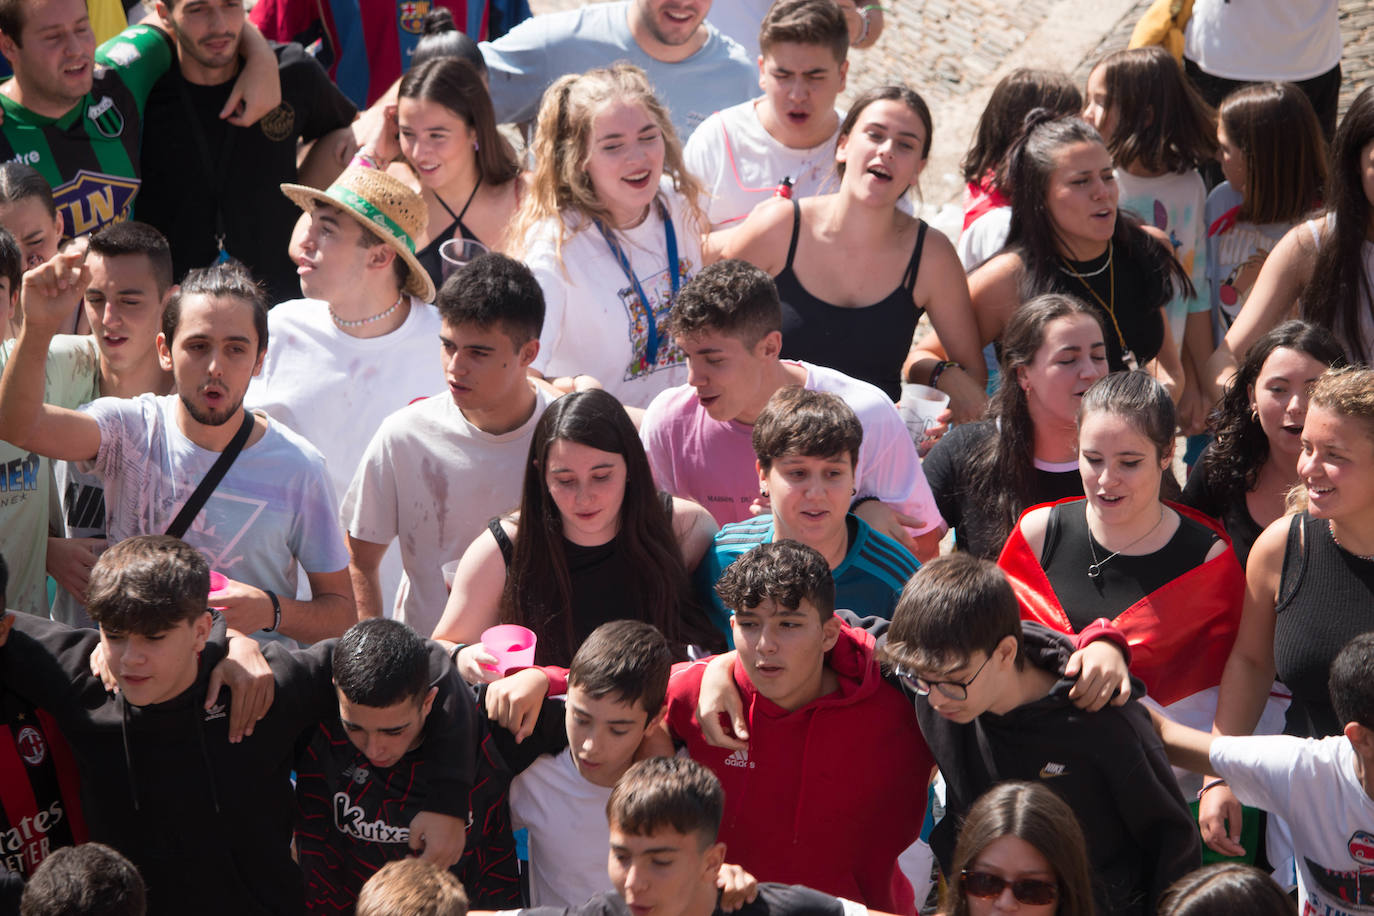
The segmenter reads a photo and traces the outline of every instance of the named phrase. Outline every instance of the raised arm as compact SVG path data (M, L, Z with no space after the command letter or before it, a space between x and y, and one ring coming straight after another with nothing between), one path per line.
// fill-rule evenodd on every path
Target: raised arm
M1303 222L1287 232L1264 262L1250 295L1236 319L1204 368L1202 382L1212 403L1219 401L1227 383L1248 350L1258 338L1294 312L1300 295L1311 277L1317 251L1317 244L1308 225Z
M54 459L83 461L93 459L99 450L101 439L97 420L85 414L44 404L47 353L52 338L81 300L89 280L84 248L61 253L25 274L20 298L25 321L0 380L0 440Z

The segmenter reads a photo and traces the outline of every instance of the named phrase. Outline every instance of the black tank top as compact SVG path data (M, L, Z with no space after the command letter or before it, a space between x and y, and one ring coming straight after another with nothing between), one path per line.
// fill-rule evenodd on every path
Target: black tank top
M536 645L536 664L568 667L576 650L598 626L611 621L624 619L643 620L645 616L636 596L626 585L634 580L622 537L618 534L607 543L593 546L581 546L563 538L562 544L568 567L571 588L574 644L564 650L561 645L565 640L561 632L546 639L544 633L538 633L539 639ZM492 519L488 525L508 568L513 556L513 544L498 519ZM672 496L661 492L660 499L672 518Z
M466 227L462 220L481 185L480 178L461 210L456 215L442 199L435 195L441 207L452 217L452 221L442 233L433 237L427 245L416 252L416 258L434 282L436 289L443 284L443 261L439 251L443 244L456 236L462 239L481 243L481 240Z
M1123 254L1119 246L1108 250L1114 259L1111 268L1107 268L1107 255L1088 262L1064 261L1078 276L1065 272L1062 266L1055 272L1056 280L1051 291L1070 295L1086 303L1098 313L1103 325L1109 370L1116 373L1127 368L1122 357L1121 339L1135 356L1138 366L1142 367L1158 354L1164 342L1163 307L1169 300L1153 301L1155 292L1161 287L1147 265ZM1103 303L1110 304L1115 318L1104 308Z
M916 241L901 285L875 304L857 308L837 307L814 296L801 285L793 270L801 219L800 203L793 199L794 221L786 264L775 280L782 307L782 356L833 368L850 376L878 386L895 402L901 395L901 368L911 348L916 326L922 312L912 300L928 225L920 220Z
M1200 523L1180 514L1178 531L1159 551L1144 555L1117 555L1108 562L1102 562L1112 553L1092 538L1086 516L1087 500L1055 505L1050 511L1041 558L1041 564L1059 601L1076 632L1100 617L1114 618L1141 599L1190 570L1202 564L1217 538L1215 533ZM1094 579L1086 572L1095 562L1100 564L1100 575Z
M1324 737L1340 733L1343 726L1332 707L1328 687L1329 668L1339 651L1355 636L1374 630L1374 561L1364 560L1336 546L1326 519L1314 519L1304 512L1291 520L1276 602L1274 654L1278 678L1291 690L1294 699L1287 713L1286 732L1305 737Z

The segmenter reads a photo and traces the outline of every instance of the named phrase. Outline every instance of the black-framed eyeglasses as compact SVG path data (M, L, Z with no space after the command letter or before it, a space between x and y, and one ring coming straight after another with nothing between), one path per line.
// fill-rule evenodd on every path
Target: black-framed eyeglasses
M1007 887L1011 888L1013 896L1018 903L1030 906L1042 906L1054 903L1058 896L1058 883L1035 879L1021 879L1009 881L998 875L983 872L963 870L960 877L961 887L966 895L986 899L998 898Z
M895 672L918 696L928 696L932 689L936 689L947 698L958 701L967 699L969 687L992 658L990 653L983 663L971 677L964 681L931 681L901 667L895 668Z

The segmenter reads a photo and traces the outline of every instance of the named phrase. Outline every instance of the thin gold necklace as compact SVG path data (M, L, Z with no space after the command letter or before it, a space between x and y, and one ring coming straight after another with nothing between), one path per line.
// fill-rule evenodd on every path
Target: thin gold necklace
M1065 258L1061 257L1064 270L1078 279L1081 284L1100 305L1110 318L1119 342L1123 362L1130 371L1139 367L1133 353L1127 346L1115 314L1114 249L1113 242L1109 240L1108 254L1106 268L1108 272L1109 292L1109 301L1105 301L1088 282L1085 275L1074 269ZM1101 273L1100 269L1086 276L1095 276Z

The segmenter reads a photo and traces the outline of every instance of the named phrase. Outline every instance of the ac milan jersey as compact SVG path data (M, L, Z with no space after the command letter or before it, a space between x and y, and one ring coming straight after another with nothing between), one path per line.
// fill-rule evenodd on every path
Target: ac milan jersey
M11 695L4 697L4 718L0 728L0 866L27 878L51 851L88 840L79 800L79 779L72 755L55 722L45 712L35 711Z
M97 52L92 89L72 110L58 119L43 117L0 94L5 121L0 126L0 161L15 161L35 167L51 185L66 237L82 236L108 223L129 219L140 182L139 159L143 105L155 81L171 66L174 59L170 38L151 26L137 24L101 45Z

